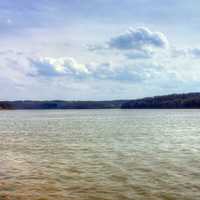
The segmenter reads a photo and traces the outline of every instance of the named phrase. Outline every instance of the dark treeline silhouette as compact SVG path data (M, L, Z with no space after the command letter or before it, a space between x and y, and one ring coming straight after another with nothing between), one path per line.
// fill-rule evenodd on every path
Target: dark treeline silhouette
M58 100L50 101L0 101L0 109L114 109L118 108L127 109L179 109L184 108L188 109L193 108L200 108L200 93L190 93L188 94L176 94L161 96L157 96L149 98L138 99L134 100L124 100L102 101L62 101Z
M122 104L121 108L126 109L179 109L183 108L187 109L192 108L200 108L200 93L191 93L187 94L176 94L161 96L157 96L149 98L145 98L136 100L131 100L126 102Z
M104 101L66 101L54 100L52 101L1 101L0 104L0 109L101 109L116 108L120 108L122 104L126 102L127 101L122 100Z

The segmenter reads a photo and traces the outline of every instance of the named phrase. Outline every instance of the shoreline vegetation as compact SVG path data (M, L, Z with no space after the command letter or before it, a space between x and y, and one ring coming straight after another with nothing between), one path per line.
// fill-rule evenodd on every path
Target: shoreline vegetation
M159 96L142 98L143 99L125 100L121 100L99 101L64 101L60 100L40 101L33 101L29 100L21 101L0 101L0 110L8 110L43 109L191 109L200 108L200 93L188 93L186 94L175 94Z

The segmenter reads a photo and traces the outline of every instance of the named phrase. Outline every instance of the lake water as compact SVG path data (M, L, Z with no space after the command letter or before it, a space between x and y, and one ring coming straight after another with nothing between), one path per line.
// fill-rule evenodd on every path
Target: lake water
M0 111L0 200L200 200L200 110L50 110L41 111Z

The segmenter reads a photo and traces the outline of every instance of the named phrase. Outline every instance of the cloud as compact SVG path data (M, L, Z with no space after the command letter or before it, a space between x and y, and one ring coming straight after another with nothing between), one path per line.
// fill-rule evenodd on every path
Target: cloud
M167 38L163 33L159 32L155 32L145 27L140 27L138 28L130 28L125 32L116 36L111 37L107 42L100 44L87 45L87 49L92 52L98 53L102 54L102 52L109 54L114 53L118 53L118 55L122 55L122 56L132 60L135 59L147 59L152 58L155 54L160 54L164 51L168 51L170 46Z
M200 48L192 48L194 49L189 49L189 53L195 58L200 58Z
M33 77L45 77L49 78L62 77L68 78L76 80L109 80L121 82L127 82L138 83L146 80L156 76L156 75L160 70L158 66L154 66L153 64L149 65L142 62L133 64L119 63L106 62L102 63L95 63L79 64L74 58L70 58L66 57L56 58L45 57L43 58L29 58L32 70L31 70L29 75Z
M155 52L149 50L145 50L146 49L142 50L132 50L132 51L125 54L125 56L129 59L148 59L152 58L155 53Z
M114 63L110 62L98 63L93 63L79 64L74 58L70 58L66 57L56 58L45 57L43 58L39 58L29 59L31 65L35 70L31 70L30 76L35 77L46 77L52 79L56 77L65 77L66 79L81 80L88 80L105 81L110 80L108 81L123 82L129 82L135 84L153 80L154 79L159 79L163 74L168 77L168 73L165 68L161 65L150 62L146 62L140 61L142 62L128 63Z
M166 37L163 33L159 32L154 32L150 30L147 28L141 27L143 28L135 28L137 29L131 28L127 31L126 32L112 38L108 41L108 46L111 48L121 50L129 50L133 49L134 50L143 49L148 47L161 48L165 48L169 46L168 41Z
M105 45L92 44L94 45L89 44L91 45L86 45L87 50L94 52L100 51L103 50L101 51L105 50L108 50L109 48Z
M125 81L134 81L132 82L140 81L141 79L140 75L137 74L137 72L134 72L134 69L130 69L124 65L116 65L112 63L107 62L103 63L98 63L80 64L73 58L67 58L69 57L61 58L55 58L46 57L42 58L34 58L29 59L31 65L35 70L30 73L29 75L34 77L41 76L51 78L62 76L63 77L67 77L73 79L80 79L85 80L89 79L98 80L102 80Z
M75 59L70 57L53 58L47 57L43 57L45 58L38 58L30 59L31 64L36 70L36 74L34 75L51 76L65 76L63 75L79 76L82 74L87 74L88 72L88 71L84 64L79 64Z
M189 58L194 59L192 58L196 59L200 58L200 48L191 48L179 49L173 48L171 51L171 56L174 58L183 57L187 58L185 57Z
M127 66L125 65L127 64L117 64L106 62L108 63L103 63L93 64L88 65L88 68L90 72L90 78L92 78L98 80L109 80L123 82L130 82L134 83L142 81L142 79L140 75L134 68Z

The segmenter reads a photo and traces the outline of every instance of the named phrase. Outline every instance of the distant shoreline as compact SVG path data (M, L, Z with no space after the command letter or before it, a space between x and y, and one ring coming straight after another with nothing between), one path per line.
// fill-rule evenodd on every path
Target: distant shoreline
M93 101L66 101L60 100L40 101L33 101L29 100L21 101L0 101L0 110L37 110L60 109L200 109L200 93L188 93L186 94L173 94L160 96L150 97L140 99L128 100Z

